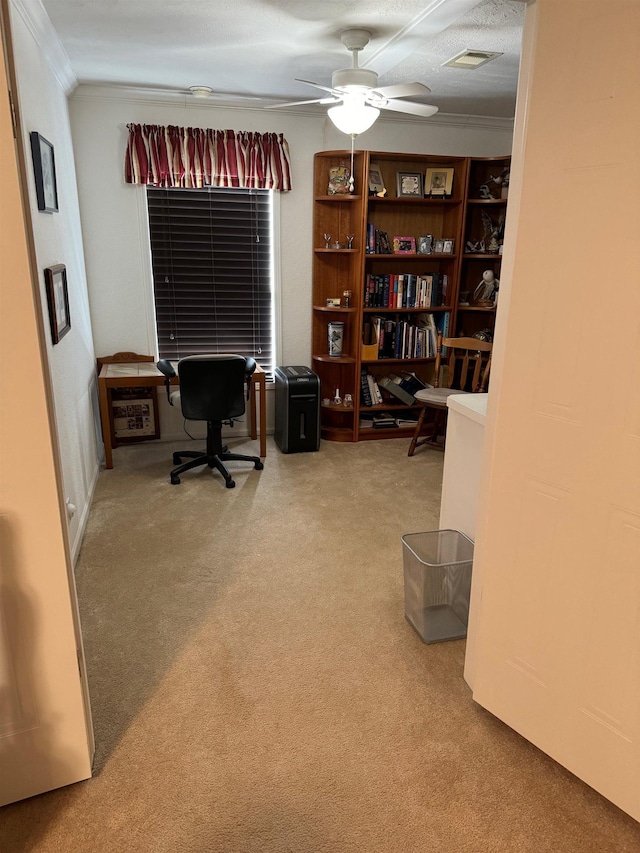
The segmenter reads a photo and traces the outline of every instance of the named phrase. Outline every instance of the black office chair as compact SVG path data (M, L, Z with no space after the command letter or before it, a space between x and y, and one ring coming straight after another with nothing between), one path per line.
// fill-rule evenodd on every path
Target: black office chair
M182 451L172 454L175 467L170 474L170 484L180 484L180 473L204 465L217 469L224 477L227 489L235 487L235 483L223 462L233 460L252 462L256 470L262 470L264 466L259 457L230 453L222 441L222 423L230 423L245 412L245 386L248 394L252 374L257 366L253 358L227 354L209 354L184 357L178 363L179 391L171 392L170 380L177 375L170 361L162 360L157 363L158 369L164 374L169 402L174 405L178 397L184 418L190 420L202 420L207 422L206 452ZM183 456L190 460L182 463Z

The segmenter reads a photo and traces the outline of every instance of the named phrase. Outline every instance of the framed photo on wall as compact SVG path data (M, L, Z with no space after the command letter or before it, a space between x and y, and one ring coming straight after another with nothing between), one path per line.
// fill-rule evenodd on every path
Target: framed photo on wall
M53 145L36 131L30 133L30 138L32 154L38 210L49 213L58 212L58 202L54 152Z
M50 325L53 345L57 344L71 328L66 269L65 265L60 264L45 269L45 279Z

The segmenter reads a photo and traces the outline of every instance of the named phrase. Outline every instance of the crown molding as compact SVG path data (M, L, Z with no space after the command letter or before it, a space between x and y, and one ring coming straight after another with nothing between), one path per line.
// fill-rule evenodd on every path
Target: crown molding
M267 99L248 97L244 101L241 95L234 98L231 94L226 100L215 96L205 99L195 98L190 94L183 91L121 85L86 83L79 83L72 96L73 100L101 100L143 105L156 104L171 104L197 109L216 109L265 112L264 104ZM438 113L427 119L404 114L393 113L389 115L383 115L376 121L393 122L406 122L425 125L426 123L459 128L465 128L513 131L514 118ZM317 119L326 119L326 113L323 107L280 108L272 114L285 114L310 117Z
M78 82L67 53L64 49L49 17L40 0L11 0L11 8L21 17L37 44L56 78L67 96L73 92Z

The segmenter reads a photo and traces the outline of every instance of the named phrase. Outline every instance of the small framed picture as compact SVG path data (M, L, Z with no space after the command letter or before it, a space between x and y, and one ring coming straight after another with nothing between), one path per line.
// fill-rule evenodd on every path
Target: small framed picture
M393 251L397 254L410 254L416 252L416 242L414 237L395 236L393 239Z
M434 252L436 254L443 254L444 252L444 241L443 239L439 239L435 241L435 245Z
M65 265L60 264L45 269L45 278L50 325L53 345L57 344L71 328L69 306L66 269Z
M38 210L49 213L58 212L58 205L57 188L53 145L36 131L30 133L30 138L34 171L36 194Z
M443 254L453 254L454 248L454 239L448 238L443 239Z
M423 177L421 173L417 172L397 172L397 196L411 198L423 198L424 194L423 183Z
M429 196L448 196L452 194L454 174L454 168L449 168L436 167L432 168L427 168L425 179L425 193Z
M422 254L431 254L433 250L433 235L427 235L423 236L419 236L417 239L417 253Z
M370 163L369 168L369 193L374 195L385 194L385 186L380 166L376 164Z
M326 301L326 307L331 308L337 308L341 307L341 299L339 298L327 298Z

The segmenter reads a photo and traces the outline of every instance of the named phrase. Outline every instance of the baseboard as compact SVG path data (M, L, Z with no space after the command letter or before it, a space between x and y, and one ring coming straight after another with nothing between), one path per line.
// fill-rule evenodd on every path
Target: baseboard
M74 542L70 544L72 564L75 567L85 532L100 471L102 466L100 462L97 461L94 469L94 473L88 491L87 496L77 528L77 533Z

